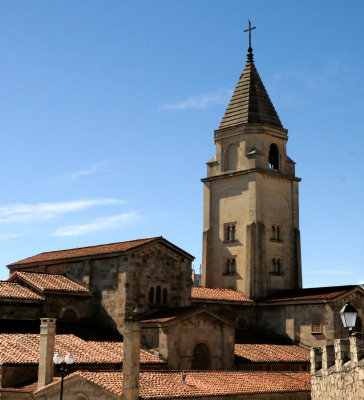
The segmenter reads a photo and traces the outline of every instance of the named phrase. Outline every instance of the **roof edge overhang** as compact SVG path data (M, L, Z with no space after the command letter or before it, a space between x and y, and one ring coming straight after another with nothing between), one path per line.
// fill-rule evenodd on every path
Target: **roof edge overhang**
M214 130L214 136L215 140L220 139L218 138L233 136L243 134L264 134L266 133L286 139L288 138L288 130L274 125L254 123L240 123L242 124L237 124L233 126Z
M204 313L209 315L216 319L217 319L224 323L236 328L236 326L233 321L225 317L220 314L212 312L206 306L202 306L196 309L188 311L183 314L181 314L170 320L161 322L155 321L148 322L148 320L142 321L142 324L147 327L152 326L157 327L161 327L178 323L184 320Z
M148 242L140 244L130 249L121 251L109 252L102 253L91 255L84 256L66 257L52 260L48 260L25 262L20 261L7 265L7 269L17 269L28 268L36 266L55 265L78 261L86 261L92 259L97 259L110 258L122 256L130 254L134 251L138 250L142 247L160 242L175 251L192 261L196 258L185 251L162 237L156 237L156 238Z
M203 182L208 182L217 180L221 179L232 178L237 176L250 174L253 173L260 173L274 177L278 179L286 179L292 181L300 182L302 178L295 177L289 176L291 175L284 174L279 171L272 170L260 168L254 168L250 169L241 171L237 171L209 177L203 178L200 180Z
M212 299L205 299L195 298L191 297L191 302L194 303L198 303L217 304L236 305L237 306L254 306L256 305L254 301L236 301Z

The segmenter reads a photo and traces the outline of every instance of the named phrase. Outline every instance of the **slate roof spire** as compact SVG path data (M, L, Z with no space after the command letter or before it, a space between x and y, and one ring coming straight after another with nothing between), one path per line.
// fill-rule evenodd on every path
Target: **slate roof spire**
M219 127L219 129L227 128L242 124L265 124L283 128L282 124L274 107L255 67L253 57L253 52L250 45L248 51L246 65L241 75Z

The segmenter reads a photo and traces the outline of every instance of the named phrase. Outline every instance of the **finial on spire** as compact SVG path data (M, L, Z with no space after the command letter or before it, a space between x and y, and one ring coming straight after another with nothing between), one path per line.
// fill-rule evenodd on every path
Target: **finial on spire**
M249 28L243 31L245 32L249 32L249 41L248 56L248 60L253 60L253 56L251 44L251 31L257 28L255 27L251 27L251 22L249 18L248 22L249 24Z

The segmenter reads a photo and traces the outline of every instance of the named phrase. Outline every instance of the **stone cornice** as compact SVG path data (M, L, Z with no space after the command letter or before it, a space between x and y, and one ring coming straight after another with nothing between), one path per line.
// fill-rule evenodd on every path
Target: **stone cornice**
M232 178L237 176L250 174L253 173L259 173L267 175L271 177L293 181L300 182L301 178L289 176L278 171L273 171L268 169L258 168L253 168L247 170L231 172L219 175L208 177L201 179L202 182L207 182L221 179Z

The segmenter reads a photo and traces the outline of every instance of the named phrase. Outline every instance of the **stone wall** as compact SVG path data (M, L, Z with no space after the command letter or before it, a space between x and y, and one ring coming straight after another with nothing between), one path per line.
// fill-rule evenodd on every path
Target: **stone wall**
M158 324L146 324L142 325L141 334L141 344L157 352L161 358L168 361L168 369L177 370L188 370L192 369L192 363L195 346L201 343L205 344L209 350L208 369L215 370L232 370L234 363L234 340L235 332L234 327L206 312L202 312L182 320L173 322L162 326Z
M364 340L353 337L349 339L336 339L334 344L311 350L311 370L312 392L312 400L360 400L364 399Z

